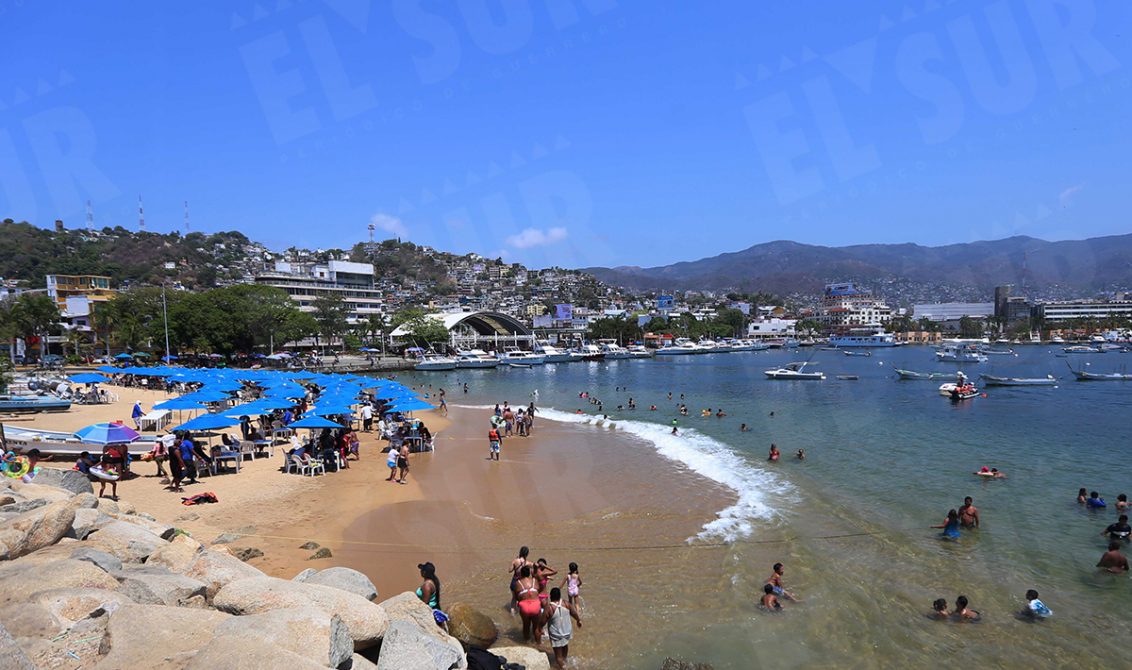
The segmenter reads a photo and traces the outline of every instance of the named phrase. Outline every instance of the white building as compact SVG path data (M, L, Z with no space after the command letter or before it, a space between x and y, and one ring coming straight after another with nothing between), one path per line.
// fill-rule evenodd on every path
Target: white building
M795 328L797 321L793 319L783 319L772 317L770 318L762 318L751 321L748 326L748 337L758 339L773 339L791 337L795 334Z
M273 269L259 273L255 278L256 283L275 287L285 290L303 312L315 312L314 302L320 296L339 295L348 310L347 320L352 323L364 320L371 315L384 313L384 299L382 291L376 288L374 280L375 270L372 264L341 261L330 261L326 263L294 263L281 261L274 263Z
M985 318L993 315L995 311L995 303L941 303L919 304L914 305L912 317L916 319L926 318L934 322L955 321L964 317L979 318Z
M821 304L814 318L828 330L844 332L850 329L865 327L881 327L893 317L891 308L862 287L856 286L852 281L826 285Z
M1132 301L1081 301L1040 303L1037 307L1040 315L1047 322L1067 321L1075 319L1100 319L1116 317L1132 318Z

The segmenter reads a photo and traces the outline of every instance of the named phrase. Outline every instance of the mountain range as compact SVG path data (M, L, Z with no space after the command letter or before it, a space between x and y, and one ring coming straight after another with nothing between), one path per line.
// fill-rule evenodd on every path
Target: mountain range
M775 241L699 260L645 268L633 266L582 268L606 283L637 290L714 290L763 291L784 295L817 293L828 282L857 281L874 286L902 286L901 293L931 293L935 298L988 300L995 286L1012 283L1033 293L1051 296L1088 295L1111 290L1132 289L1132 234L1071 241L1050 242L1026 236L934 247L911 244L874 244L834 247L810 245L787 241Z

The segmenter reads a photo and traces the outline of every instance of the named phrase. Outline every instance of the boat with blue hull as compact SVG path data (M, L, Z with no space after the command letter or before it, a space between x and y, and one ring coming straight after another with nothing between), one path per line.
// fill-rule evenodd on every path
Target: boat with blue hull
M60 412L70 410L71 401L51 395L28 395L0 395L0 413L27 413L50 412Z

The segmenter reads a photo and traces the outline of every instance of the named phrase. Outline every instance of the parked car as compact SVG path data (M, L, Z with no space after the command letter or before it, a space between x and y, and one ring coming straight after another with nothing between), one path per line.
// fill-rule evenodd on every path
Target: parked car
M40 364L41 367L54 367L61 366L64 361L64 356L53 354L47 354L41 357Z

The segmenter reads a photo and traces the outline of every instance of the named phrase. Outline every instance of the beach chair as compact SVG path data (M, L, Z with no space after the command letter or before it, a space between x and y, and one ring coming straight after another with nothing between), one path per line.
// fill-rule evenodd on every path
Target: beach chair
M239 444L239 454L242 459L244 458L249 459L254 461L256 447L254 441L245 440L241 440Z
M305 462L296 455L290 456L291 462L300 475L309 476L314 476L316 472L325 474L325 465L319 460L311 458L309 462Z

